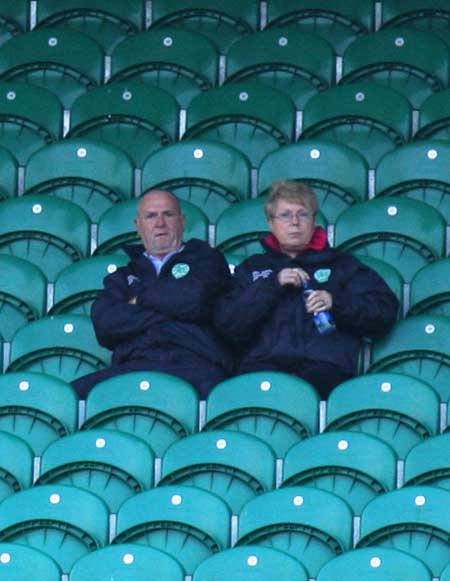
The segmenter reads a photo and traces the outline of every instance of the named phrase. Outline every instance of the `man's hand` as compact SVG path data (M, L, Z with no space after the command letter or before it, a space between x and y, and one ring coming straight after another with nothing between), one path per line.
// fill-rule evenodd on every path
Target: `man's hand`
M316 313L332 309L333 301L332 295L328 291L322 290L315 290L310 293L305 303L305 307L307 312L316 314Z
M280 271L277 276L279 284L282 286L287 285L292 285L298 287L303 286L304 283L310 279L310 278L307 272L300 268L285 268Z
M137 303L137 296L133 296L133 297L129 299L128 304L132 305L136 305Z

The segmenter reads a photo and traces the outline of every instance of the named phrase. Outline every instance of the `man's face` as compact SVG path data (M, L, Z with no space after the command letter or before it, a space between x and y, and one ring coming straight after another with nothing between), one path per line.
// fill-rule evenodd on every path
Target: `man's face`
M147 252L152 255L162 257L176 250L181 246L184 228L184 217L181 213L175 199L169 193L162 191L156 191L148 195L143 197L140 203L138 211L138 215L135 221L138 233Z
M310 208L302 204L281 199L276 204L273 217L268 221L272 232L279 242L282 252L294 256L306 249L310 242L315 229L315 220L314 215Z

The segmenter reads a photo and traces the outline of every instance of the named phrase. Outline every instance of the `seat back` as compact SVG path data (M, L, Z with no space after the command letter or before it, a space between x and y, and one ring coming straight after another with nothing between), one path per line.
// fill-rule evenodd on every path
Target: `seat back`
M0 169L2 177L2 183L0 186L0 201L16 195L17 191L17 162L15 157L6 149L0 146Z
M37 549L14 543L0 543L0 581L20 581L29 577L34 577L43 581L60 581L61 575L61 571L56 562L49 556Z
M422 314L450 316L450 296L447 282L450 275L450 258L445 258L431 263L419 270L411 281L410 294L410 308L408 312L409 315L417 315Z
M33 480L33 467L34 455L29 445L21 438L6 432L0 430L0 444L2 452L0 460L0 501L10 495L30 487Z

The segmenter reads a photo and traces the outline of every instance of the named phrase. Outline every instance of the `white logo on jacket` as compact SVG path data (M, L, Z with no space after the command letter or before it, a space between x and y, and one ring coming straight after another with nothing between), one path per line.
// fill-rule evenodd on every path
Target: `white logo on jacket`
M271 275L273 271L270 269L266 269L268 270L258 271L254 271L252 272L252 276L253 282L254 282L260 278L266 279L267 278Z

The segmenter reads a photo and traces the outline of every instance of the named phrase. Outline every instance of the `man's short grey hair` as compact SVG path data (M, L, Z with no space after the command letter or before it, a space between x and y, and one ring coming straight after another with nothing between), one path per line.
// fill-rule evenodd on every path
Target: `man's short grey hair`
M140 209L143 199L153 195L158 194L164 193L171 197L174 201L176 205L178 212L182 215L182 210L180 202L176 195L169 191L165 190L151 189L144 192L138 199L137 214L139 214Z
M305 183L300 181L290 180L281 180L273 183L270 189L267 200L265 204L265 213L268 220L271 220L274 216L276 206L280 200L301 204L307 207L315 216L318 210L318 203L316 195L312 187Z

